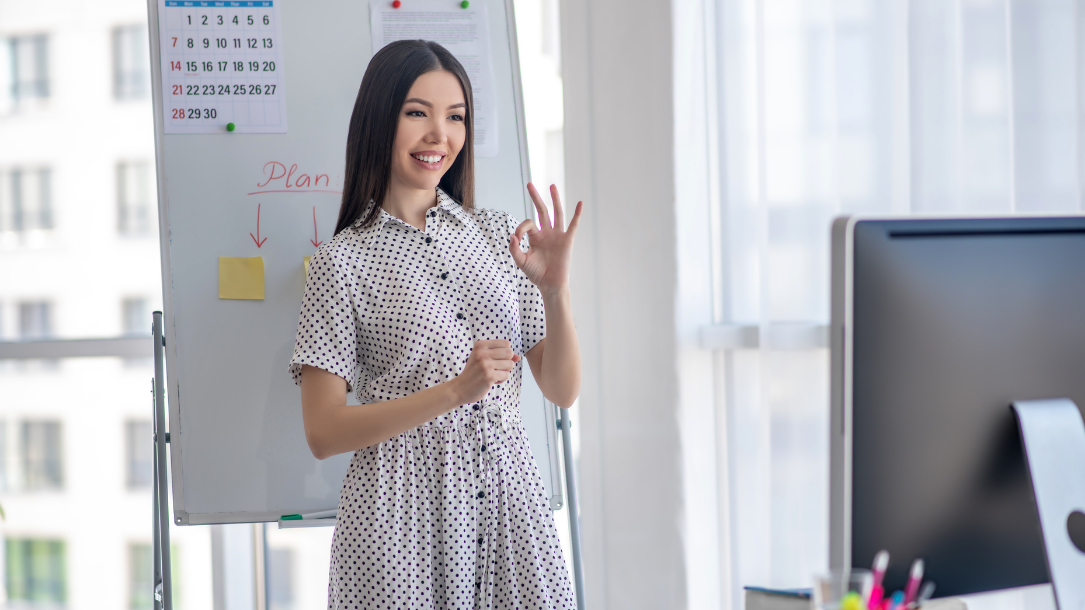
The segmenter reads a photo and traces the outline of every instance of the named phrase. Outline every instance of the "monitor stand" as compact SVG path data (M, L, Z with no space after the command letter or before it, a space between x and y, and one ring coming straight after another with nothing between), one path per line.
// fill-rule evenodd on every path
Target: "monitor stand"
M1058 610L1085 610L1085 426L1077 406L1068 398L1020 401L1013 403L1029 468L1044 541L1048 566Z

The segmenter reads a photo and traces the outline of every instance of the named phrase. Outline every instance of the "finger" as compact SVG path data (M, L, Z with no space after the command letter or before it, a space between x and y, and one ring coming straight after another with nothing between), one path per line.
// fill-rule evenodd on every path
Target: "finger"
M543 228L547 228L554 227L544 202L533 184L529 182L528 185L528 190L536 209L537 215Z
M507 372L499 372L497 376L497 380L493 383L496 385L508 380L511 377L511 373Z
M510 360L496 360L492 362L491 368L496 371L501 371L506 372L511 371L516 368L516 364Z
M575 208L573 217L570 222L567 231L571 236L574 235L579 223L581 216L583 205L583 201L579 201Z
M520 223L515 230L514 233L520 240L525 234L530 235L538 233L538 229L535 226L534 220L528 219Z
M550 193L552 198L554 211L554 226L563 231L565 230L563 209L561 205L559 194L556 185L550 185Z
M504 346L496 347L487 349L485 356L490 359L497 360L506 360L511 361L515 354L507 342Z
M520 239L516 234L510 235L509 249L511 256L512 256L517 267L522 269L527 259L527 255L521 248L520 243Z

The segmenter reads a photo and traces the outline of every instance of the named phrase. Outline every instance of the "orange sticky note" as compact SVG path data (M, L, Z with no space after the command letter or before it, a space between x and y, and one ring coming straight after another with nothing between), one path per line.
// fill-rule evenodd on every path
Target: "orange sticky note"
M265 277L262 257L219 257L219 299L260 300L265 300Z
M304 259L304 264L305 272L306 276L307 276L309 268L311 256L305 256Z

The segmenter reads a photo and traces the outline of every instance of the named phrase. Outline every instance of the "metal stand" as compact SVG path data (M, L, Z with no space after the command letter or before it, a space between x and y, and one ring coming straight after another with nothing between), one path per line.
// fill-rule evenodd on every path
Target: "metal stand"
M153 453L154 457L153 492L153 544L154 566L153 570L154 596L154 610L172 610L172 594L168 505L168 481L166 467L166 445L169 441L169 435L165 430L164 355L164 337L161 312L157 311L153 313L152 331L154 352L153 407Z
M1013 403L1030 472L1056 604L1060 610L1085 610L1085 500L1085 426L1077 406L1068 398L1021 401Z
M562 435L563 456L569 515L571 546L574 567L573 571L577 604L578 610L585 610L583 568L582 563L580 533L579 510L570 431L571 426L568 411L555 406L558 411L558 425Z

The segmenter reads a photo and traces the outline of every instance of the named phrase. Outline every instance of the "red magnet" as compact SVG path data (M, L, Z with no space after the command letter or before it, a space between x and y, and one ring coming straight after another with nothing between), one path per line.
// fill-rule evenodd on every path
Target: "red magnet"
M401 4L402 4L400 0L394 0L392 3L393 8L400 8Z

